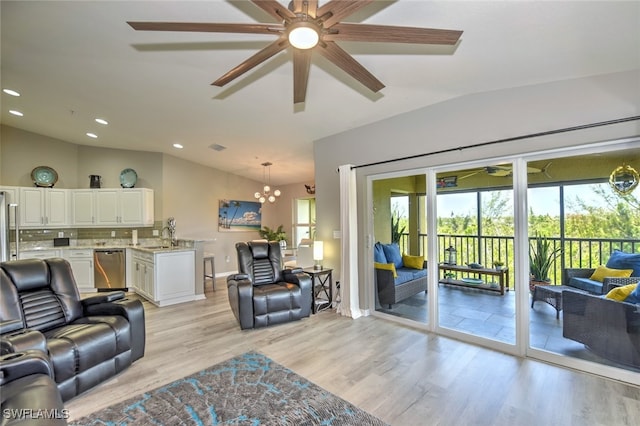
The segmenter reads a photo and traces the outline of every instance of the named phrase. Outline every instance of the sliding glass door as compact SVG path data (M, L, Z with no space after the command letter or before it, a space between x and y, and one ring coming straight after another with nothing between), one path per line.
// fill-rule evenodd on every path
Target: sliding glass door
M515 345L515 304L513 277L509 274L513 269L513 241L514 237L513 218L512 164L502 163L438 173L437 208L438 274L438 325L443 328Z

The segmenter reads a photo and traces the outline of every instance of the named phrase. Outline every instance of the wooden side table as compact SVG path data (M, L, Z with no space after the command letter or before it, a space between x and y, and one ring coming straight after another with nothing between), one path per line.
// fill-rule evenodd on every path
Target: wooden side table
M332 269L327 268L317 269L311 268L304 268L303 271L304 272L311 276L312 280L313 296L312 307L312 313L316 313L322 310L329 309L332 305L332 296L333 298L332 289L333 285L332 276Z

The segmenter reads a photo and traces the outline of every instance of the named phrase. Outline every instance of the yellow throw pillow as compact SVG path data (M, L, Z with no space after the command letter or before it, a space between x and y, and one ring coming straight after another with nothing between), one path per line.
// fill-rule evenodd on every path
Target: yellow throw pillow
M394 279L395 278L397 278L397 272L394 264L392 263L379 263L375 262L373 266L377 269L388 270L392 271Z
M635 289L638 284L636 283L614 288L607 293L606 298L618 301L624 301Z
M630 277L633 271L632 269L611 269L601 265L594 272L589 279L597 281L602 282L605 277Z
M417 269L423 269L424 263L424 257L422 256L415 256L403 254L402 258L403 262L403 265L408 268Z

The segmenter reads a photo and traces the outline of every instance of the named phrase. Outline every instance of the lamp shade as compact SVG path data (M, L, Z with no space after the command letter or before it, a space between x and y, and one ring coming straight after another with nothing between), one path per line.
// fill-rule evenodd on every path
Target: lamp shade
M314 241L313 246L313 258L314 260L319 261L323 260L323 242L321 241Z

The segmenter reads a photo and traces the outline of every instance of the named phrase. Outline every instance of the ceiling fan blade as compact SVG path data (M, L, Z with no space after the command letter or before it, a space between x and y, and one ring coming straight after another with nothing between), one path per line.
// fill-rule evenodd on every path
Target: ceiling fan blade
M288 47L289 43L285 37L281 37L261 50L213 82L212 85L221 87L248 71L276 54Z
M460 180L468 178L475 175L479 173L484 170L478 170L469 174L459 177L458 180Z
M335 64L361 83L374 92L377 92L386 86L381 82L367 70L349 54L332 41L317 45L319 46L318 52Z
M311 61L311 50L294 49L293 55L294 74L293 72L294 88L294 104L304 102L306 97L306 93L310 67Z
M323 17L323 24L324 28L328 28L339 22L344 18L373 2L373 0L332 0L317 9L317 17Z
M379 25L339 23L331 27L331 32L324 35L323 40L340 41L383 42L402 43L433 44L451 45L456 44L463 32L458 30L450 30L423 28Z
M251 0L254 4L262 9L277 20L279 21L284 20L288 21L292 19L296 18L296 15L287 8L279 3L275 0Z
M284 26L279 24L265 24L255 23L245 24L223 23L189 23L167 22L133 22L129 21L128 24L134 29L140 31L172 31L195 32L213 32L236 33L278 34L284 31Z
M318 0L293 0L293 13L306 13L309 17L314 18L316 17L317 8L318 4Z

